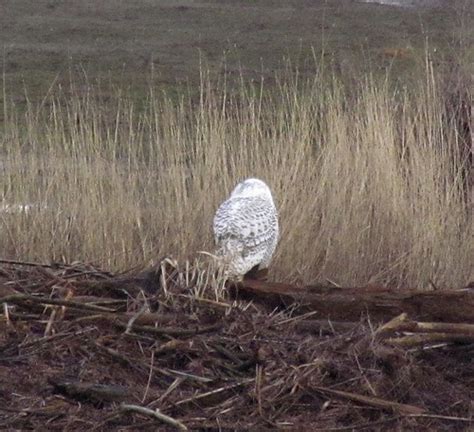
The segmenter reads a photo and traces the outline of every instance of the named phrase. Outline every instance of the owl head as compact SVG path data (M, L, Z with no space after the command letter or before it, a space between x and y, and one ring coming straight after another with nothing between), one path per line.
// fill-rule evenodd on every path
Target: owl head
M239 197L244 198L249 197L253 197L262 196L273 201L272 195L270 190L266 183L261 180L254 178L248 178L237 185L232 192L231 195L232 198Z

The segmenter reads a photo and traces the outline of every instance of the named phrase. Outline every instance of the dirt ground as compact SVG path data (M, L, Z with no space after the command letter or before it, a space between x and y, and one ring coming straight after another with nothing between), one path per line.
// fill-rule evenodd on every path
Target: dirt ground
M198 298L192 293L193 277L188 275L188 288L184 288L185 274L175 268L152 271L143 276L114 276L88 265L48 266L5 264L1 268L0 299L3 307L0 323L0 429L5 430L117 431L180 430L213 431L255 430L370 431L469 431L473 425L474 370L472 342L403 348L394 346L378 338L380 324L365 316L355 323L330 323L314 327L314 313L301 313L297 305L276 309L255 302L216 300L208 293Z

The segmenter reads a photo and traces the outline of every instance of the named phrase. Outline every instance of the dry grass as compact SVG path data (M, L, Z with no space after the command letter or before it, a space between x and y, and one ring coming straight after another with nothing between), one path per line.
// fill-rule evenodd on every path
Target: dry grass
M214 211L236 182L247 176L258 176L269 183L275 195L281 221L281 239L272 268L273 279L314 281L328 279L339 284L387 283L396 286L427 286L430 280L438 286L461 286L472 276L474 226L462 186L459 140L454 122L446 120L445 101L435 74L429 67L416 91L395 92L369 79L350 91L333 79L329 84L319 76L305 82L288 79L271 92L244 83L237 92L226 90L225 83L211 83L204 77L198 99L184 94L174 99L152 91L140 109L125 95L118 91L116 97L103 101L98 88L52 90L40 106L29 106L23 117L11 104L4 107L5 129L1 137L2 165L1 187L4 203L35 203L36 207L17 214L2 212L0 236L3 256L41 260L92 260L115 270L145 264L166 254L186 258L201 250L212 251L211 223Z

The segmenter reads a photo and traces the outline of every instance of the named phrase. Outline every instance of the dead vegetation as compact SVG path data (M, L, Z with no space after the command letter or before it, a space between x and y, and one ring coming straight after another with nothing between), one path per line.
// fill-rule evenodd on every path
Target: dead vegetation
M226 75L213 82L203 69L199 96L183 92L172 98L151 86L140 107L120 88L113 97L105 100L93 85L85 96L74 82L66 89L53 87L40 106L31 104L24 113L6 103L4 133L0 135L1 168L0 187L2 202L0 240L4 257L15 259L41 261L92 261L112 270L148 265L158 257L172 255L184 261L200 251L214 252L211 223L215 210L236 183L246 177L260 177L270 185L279 211L281 239L275 256L272 279L287 282L331 281L344 286L379 284L392 287L430 288L430 281L439 286L463 287L472 277L474 219L471 210L471 181L466 178L472 161L466 142L471 120L470 110L455 111L460 99L446 95L444 75L435 69L427 52L426 64L416 86L400 90L367 75L348 87L329 68L316 70L313 78L303 78L291 71L274 85L243 81L237 89L226 88ZM471 102L469 82L461 80L450 95L462 92L466 107Z
M114 275L84 264L42 266L34 263L4 262L1 267L0 298L2 307L0 339L0 428L4 430L226 430L358 430L389 431L468 430L472 427L474 320L457 323L423 321L424 311L396 316L389 310L376 314L377 306L351 318L328 319L324 302L311 304L284 297L283 286L275 294L275 284L267 286L266 298L255 295L266 287L263 282L246 282L234 293L204 287L205 272L188 265L177 267L164 260L156 269L143 273ZM474 294L468 287L463 293L471 302ZM348 297L358 300L357 290L348 290ZM449 299L444 301L446 311L452 306ZM405 305L418 304L414 296ZM320 288L328 294L331 287Z

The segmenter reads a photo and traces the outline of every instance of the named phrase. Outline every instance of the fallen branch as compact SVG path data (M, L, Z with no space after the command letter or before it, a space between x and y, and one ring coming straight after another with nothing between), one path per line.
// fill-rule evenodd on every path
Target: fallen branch
M446 290L432 291L410 290L396 290L378 287L346 288L340 288L320 286L297 286L289 284L269 282L254 280L245 280L240 283L227 286L234 297L250 300L265 304L271 309L277 307L286 307L297 303L301 311L317 311L321 317L342 321L358 321L361 316L369 314L372 320L386 320L388 316L397 316L404 312L417 319L450 322L474 323L474 290Z
M464 335L474 337L474 324L457 323L421 322L414 321L409 319L407 314L404 313L385 324L377 330L377 334L383 334L399 332L433 333L440 333Z
M427 344L440 343L467 343L474 342L474 324L454 323L418 322L409 319L407 314L403 313L388 322L377 329L375 335L385 340L385 343L402 347L410 347ZM401 333L409 333L402 336L394 337L387 336Z
M438 333L421 333L419 334L414 334L393 338L389 338L385 339L385 343L407 348L426 344L449 343L474 343L474 335L466 334Z
M188 429L182 422L164 414L159 411L158 409L154 410L144 407L136 405L124 404L122 403L120 406L120 411L125 412L132 412L140 414L154 418L158 420L163 423L176 428L182 431L187 431Z

